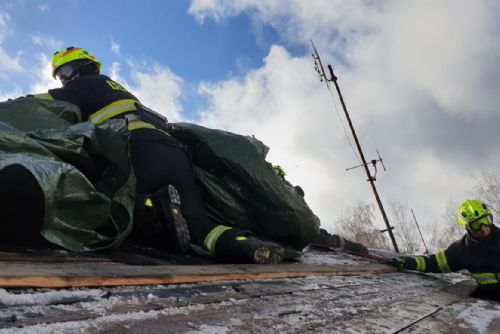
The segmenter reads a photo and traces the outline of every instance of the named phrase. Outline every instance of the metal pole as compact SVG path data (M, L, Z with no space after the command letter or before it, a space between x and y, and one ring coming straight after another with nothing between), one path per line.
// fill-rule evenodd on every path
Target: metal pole
M399 253L399 249L396 242L394 235L392 232L392 228L389 223L388 219L381 201L374 183L374 180L371 174L367 164L354 128L342 96L339 86L337 82L337 78L334 74L332 66L328 65L329 70L331 75L331 79L334 83L338 94L346 117L353 136L361 159L366 173L371 186L375 196L376 200L386 226L394 248L397 253Z
M411 212L413 217L419 233L421 237L425 250L425 254L429 254L429 252L426 245L422 234L418 223L416 219L415 215L413 211L413 209L411 209Z

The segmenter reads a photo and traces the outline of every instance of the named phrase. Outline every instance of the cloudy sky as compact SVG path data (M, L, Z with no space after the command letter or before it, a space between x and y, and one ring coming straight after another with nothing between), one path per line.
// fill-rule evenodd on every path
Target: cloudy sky
M58 87L50 75L50 60L54 51L67 46L79 46L87 49L103 62L103 71L130 88L145 104L168 116L171 121L186 121L257 137L272 147L267 160L284 166L290 181L304 187L307 201L328 229L333 229L335 220L346 210L360 201L375 203L363 169L345 170L360 164L343 130L347 127L337 96L331 95L316 73L311 55L310 40L314 41L325 65L332 63L367 160L375 159L379 149L388 171L378 171L376 183L383 202L397 201L414 210L422 225L426 226L439 221L448 200L462 201L471 193L474 177L481 169L499 167L500 75L500 2L475 0L426 1L243 0L142 1L124 0L67 0L1 0L0 5L0 100Z

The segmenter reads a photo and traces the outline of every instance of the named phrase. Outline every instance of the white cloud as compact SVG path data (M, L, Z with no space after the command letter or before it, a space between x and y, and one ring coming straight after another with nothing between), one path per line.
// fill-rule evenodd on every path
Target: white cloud
M168 68L157 64L150 64L147 71L139 68L134 68L131 73L133 83L131 84L124 81L120 81L121 83L125 82L126 87L145 105L154 110L166 116L172 122L181 121L182 108L179 100L181 95L183 81Z
M1 48L1 43L0 46L0 62L2 65L0 69L0 75L3 75L4 73L11 72L18 72L22 71L22 67L20 63L20 58L22 54L22 52L18 52L16 56L10 56L6 51Z
M111 52L116 53L114 54L120 55L120 44L116 43L113 38L114 37L110 37L111 41Z
M42 4L38 6L38 10L42 12L46 12L49 11L49 5L47 4Z
M461 201L472 187L471 175L483 168L497 165L500 116L498 112L500 80L500 42L499 6L492 1L455 1L451 2L417 1L388 1L384 2L319 0L315 1L291 0L284 7L280 1L260 1L252 0L222 1L193 0L189 11L200 23L210 18L217 22L244 13L276 29L288 44L308 45L310 38L315 41L325 64L333 62L349 110L368 161L376 157L375 148L380 149L388 167L387 175L379 171L377 184L383 201L397 200L413 208L424 224L439 220L449 197ZM209 99L210 107L203 112L202 122L206 125L246 134L254 134L272 148L268 159L287 168L290 180L305 187L307 200L327 227L348 206L360 199L373 202L373 195L361 168L346 173L344 169L358 164L346 140L328 93L314 75L311 55L292 57L284 47L272 46L262 67L226 81L201 84L199 90Z
M19 87L16 87L16 88L6 91L4 91L0 90L0 101L5 101L9 99L14 99L16 98L24 95L22 91Z
M381 4L367 1L343 1L321 0L310 2L299 0L288 1L286 7L279 1L265 1L245 0L235 1L223 0L219 1L193 0L189 10L200 22L212 17L216 21L245 12L272 26L290 42L304 44L313 39L328 53L333 52L354 67L354 73L371 79L380 80L379 74L383 73L385 77L402 79L429 94L448 112L469 115L479 109L495 112L497 107L491 97L496 95L497 86L491 84L491 79L500 75L495 62L500 56L498 5L491 1L480 1L473 3L467 0L450 2L416 1L388 1Z
M8 30L8 26L10 21L10 16L9 14L4 12L0 12L0 42L1 44L4 40Z
M108 70L109 76L112 79L117 82L118 82L125 86L124 87L128 88L125 79L122 77L121 72L121 64L118 62L113 62Z
M31 35L32 43L35 45L43 47L43 48L52 51L50 52L54 52L63 48L63 42L51 36L44 36L40 34L33 34L35 35Z
M58 88L62 85L59 81L54 79L51 75L52 71L51 58L45 54L40 53L37 58L38 58L38 64L37 69L34 73L34 77L33 84L31 84L29 93L41 93L46 92L50 89L54 88Z
M326 220L334 215L330 211L332 201L343 207L348 206L352 198L336 191L336 189L348 188L350 177L345 175L345 168L356 163L354 154L349 150L342 128L339 124L338 119L331 107L328 95L319 82L309 59L291 57L285 49L275 45L265 60L265 64L262 68L249 72L243 80L230 80L214 84L203 83L198 90L209 99L210 109L201 113L201 123L207 127L219 128L247 135L254 135L271 147L267 160L281 165L286 169L289 179L302 186L306 192L306 197L312 208Z
M9 28L10 18L9 14L4 12L0 12L0 65L0 78L11 72L18 72L22 71L22 67L20 63L20 57L23 52L19 52L14 56L9 55L4 49L2 45L6 37L10 32Z

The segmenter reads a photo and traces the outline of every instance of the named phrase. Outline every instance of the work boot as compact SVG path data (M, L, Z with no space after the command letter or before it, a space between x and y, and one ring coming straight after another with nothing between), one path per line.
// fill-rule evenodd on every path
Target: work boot
M341 251L344 247L345 239L339 236L340 235L332 234L328 233L325 229L320 229L320 233L318 237L312 241L312 245L315 246L322 248L330 248L341 249Z
M348 251L365 255L369 253L368 248L363 245L359 243L348 240L338 235L329 233L324 229L320 229L320 235L314 241L313 239L312 245L321 248L330 248L337 249L341 251Z
M237 235L237 230L232 229L223 233L217 242L215 251L216 257L232 262L241 263L268 264L276 264L282 262L285 251L285 248L273 242L260 240L250 235Z
M160 190L151 197L152 202L159 220L164 223L168 244L172 246L173 250L178 251L184 254L189 252L190 248L190 237L187 223L182 214L181 209L181 203L180 196L177 190L174 186L170 185L169 186Z
M259 240L253 237L239 237L246 239L241 239L236 241L235 246L235 255L243 260L251 260L252 263L259 264L276 264L282 261L285 249L281 246L272 242Z

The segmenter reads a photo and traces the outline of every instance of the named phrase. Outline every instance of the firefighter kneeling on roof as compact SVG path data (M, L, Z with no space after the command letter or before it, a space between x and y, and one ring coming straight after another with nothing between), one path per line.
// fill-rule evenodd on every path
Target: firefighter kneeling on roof
M190 251L191 244L195 244L218 258L232 262L271 263L280 262L284 253L284 248L272 242L264 241L255 238L250 231L209 223L193 174L191 163L181 144L166 132L166 118L143 106L137 98L121 85L108 77L100 74L101 64L92 54L81 48L69 47L55 53L52 61L53 77L60 80L64 87L50 90L46 93L34 95L37 98L66 101L78 106L82 115L82 120L98 124L107 120L119 118L127 120L130 133L130 157L137 181L133 231L130 237L133 241L157 248L186 253Z
M463 238L455 242L445 250L429 256L422 256L402 257L384 262L402 269L416 270L423 272L447 273L467 269L478 284L478 287L472 296L485 299L500 301L500 229L493 224L492 210L480 200L473 199L464 201L458 211L457 222L468 231Z

